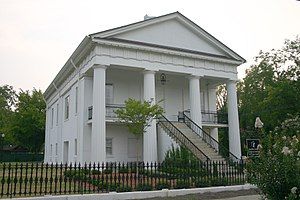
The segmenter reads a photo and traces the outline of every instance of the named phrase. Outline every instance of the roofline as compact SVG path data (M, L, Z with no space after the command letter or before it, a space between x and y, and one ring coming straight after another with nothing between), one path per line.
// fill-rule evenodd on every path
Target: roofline
M246 59L245 59L241 56L226 45L219 40L209 33L204 29L202 28L194 22L179 12L176 12L183 17L198 28L203 31L203 32L211 37L222 45L228 49L234 54L241 59L241 62L242 60L244 64L246 61Z
M181 14L177 11L175 12L170 13L163 15L159 16L150 18L145 20L143 20L136 22L121 26L117 27L102 31L90 34L88 35L92 37L97 34L100 34L112 31L119 29L124 28L135 25L145 22L154 21L156 19L164 17L178 13Z
M79 55L84 52L82 50L87 47L88 44L92 43L92 40L90 36L85 36L85 37L77 47L73 53L71 55L64 65L60 70L58 73L49 85L43 94L44 98L46 99L52 94L51 89L53 89L54 88L56 90L54 87L54 85L66 74L64 74L67 70L71 64L71 60L72 60L77 64L81 57L76 57ZM75 59L77 60L74 60Z
M179 12L177 11L171 13L155 17L145 20L143 20L133 23L118 27L110 29L95 33L88 35L91 37L93 37L98 34L106 34L104 33L115 31L119 29L122 29L140 24L147 23L157 20L160 18L162 18L177 14L178 15L183 18L187 21L193 26L197 29L204 33L205 35L213 40L212 42L215 41L215 43L219 43L224 49L222 50L233 57L239 58L235 60L239 60L243 63L247 62L246 61L244 58L237 53L231 49L226 45L209 33L191 20ZM108 35L101 38L110 37L109 35ZM225 49L226 49L230 52L229 53L224 50ZM219 45L217 44L216 44L217 46Z
M188 49L180 48L169 46L161 45L150 43L141 42L137 41L123 39L117 38L106 38L96 37L93 39L107 40L105 41L119 42L129 44L141 45L144 46L158 48L170 50L187 53L199 55L201 55L215 57L223 59L233 60L236 61L240 61L241 63L241 60L234 59L231 57L224 56L222 55L214 54L198 51Z

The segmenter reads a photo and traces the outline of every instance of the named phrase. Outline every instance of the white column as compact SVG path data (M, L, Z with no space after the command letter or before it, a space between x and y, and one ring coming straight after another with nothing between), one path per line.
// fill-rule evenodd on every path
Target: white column
M216 106L216 89L214 86L213 88L209 88L208 91L208 97L209 103L208 101L209 107L209 111L215 112L217 111ZM217 142L218 140L218 128L214 127L213 127L211 128L210 129L210 134ZM212 120L215 120L214 116L211 116Z
M228 116L229 136L229 148L230 152L234 154L234 155L239 158L241 157L241 153L240 134L239 126L238 109L237 100L236 85L235 81L229 80L227 83L227 90L228 110Z
M85 106L86 90L85 91L86 83L86 77L83 75L79 81L78 94L78 113L79 117L78 121L79 131L77 139L77 151L78 155L77 156L77 160L79 163L83 163L83 142L83 138L85 133L85 129L87 118L87 109L89 109Z
M64 118L63 111L63 107L64 107L63 105L64 101L62 97L63 96L60 96L58 102L58 162L63 162L63 143L62 130Z
M143 137L143 158L144 162L156 162L157 160L157 141L156 124L156 120L153 120L150 125L146 130ZM153 105L154 103L155 105L155 72L153 71L145 71L144 74L144 100L147 101L151 101Z
M91 162L105 162L106 160L106 128L105 115L106 111L105 102L105 92L106 70L106 66L100 65L96 65L92 68L94 68L93 87L93 114L92 125L91 148Z
M50 162L50 141L49 126L49 120L50 116L49 115L49 111L47 107L46 110L46 118L45 123L46 121L45 126L45 145L44 158L44 162L46 163Z
M191 118L196 124L202 128L202 121L201 108L200 89L200 77L196 76L192 76L190 77L189 78L189 88L190 102L190 106Z

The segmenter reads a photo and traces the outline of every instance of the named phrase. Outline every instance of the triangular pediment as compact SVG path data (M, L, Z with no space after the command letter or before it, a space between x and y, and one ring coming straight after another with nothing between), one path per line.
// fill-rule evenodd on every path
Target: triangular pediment
M95 38L113 38L122 40L127 41L132 41L141 43L158 45L168 47L204 53L206 54L220 56L241 61L244 62L245 60L240 56L218 40L204 30L200 27L178 12L177 12L143 21L117 28L93 34L90 35Z
M175 19L170 20L148 26L135 30L123 33L113 36L115 38L141 42L160 45L165 46L189 50L203 52L211 54L221 55L226 56L227 54L219 48L215 46L208 41L203 37L197 35Z

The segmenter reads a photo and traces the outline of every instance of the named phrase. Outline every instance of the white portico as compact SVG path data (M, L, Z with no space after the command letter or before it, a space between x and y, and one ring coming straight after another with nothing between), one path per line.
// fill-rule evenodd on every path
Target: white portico
M106 162L117 161L124 162L136 160L137 151L141 152L139 157L147 162L162 161L164 154L174 141L161 128L157 127L157 122L153 121L136 148L136 139L116 117L113 111L123 106L125 100L132 98L140 100L150 100L154 103L159 102L164 109L166 117L171 121L177 120L178 111L189 110L191 119L218 141L218 127L229 127L229 136L230 150L236 157L240 157L241 153L236 91L237 66L244 62L244 59L205 31L178 12L146 20L118 28L89 35L81 43L44 93L47 103L45 149L45 162ZM226 84L228 92L228 123L221 123L216 120L216 93L217 85ZM164 84L161 80L162 74L167 78Z

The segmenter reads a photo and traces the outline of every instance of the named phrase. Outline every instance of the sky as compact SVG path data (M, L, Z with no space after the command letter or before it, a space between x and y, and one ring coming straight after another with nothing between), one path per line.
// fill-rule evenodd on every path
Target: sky
M32 90L33 88L45 90L73 52L86 35L108 29L143 20L144 15L158 16L173 12L178 11L196 23L247 60L247 62L238 68L239 78L243 78L245 74L245 69L249 67L260 50L266 51L282 47L284 39L293 39L300 34L300 1L294 0L179 0L125 0L111 0L107 1L99 0L0 0L0 86L5 84L12 85L15 89Z

